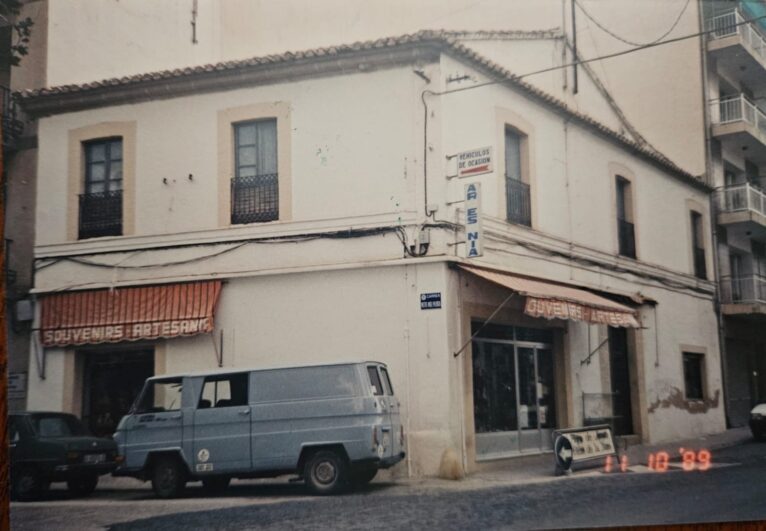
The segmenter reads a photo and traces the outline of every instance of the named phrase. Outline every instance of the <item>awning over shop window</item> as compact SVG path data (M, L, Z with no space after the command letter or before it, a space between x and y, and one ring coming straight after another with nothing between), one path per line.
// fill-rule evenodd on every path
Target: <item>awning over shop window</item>
M214 325L214 312L221 289L221 281L198 282L61 293L41 297L41 340L44 347L110 343L148 339L169 338L212 332Z
M464 265L459 265L462 270L514 291L525 297L524 313L530 316L551 319L566 319L619 327L636 328L640 326L636 318L637 312L632 308L584 290L539 279L533 279L493 270Z

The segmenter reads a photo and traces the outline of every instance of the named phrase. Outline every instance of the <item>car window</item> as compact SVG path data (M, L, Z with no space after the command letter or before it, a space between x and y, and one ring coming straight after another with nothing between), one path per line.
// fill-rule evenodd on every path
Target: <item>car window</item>
M394 392L392 386L387 369L381 366L380 371L382 379L387 395L393 396Z
M376 395L383 395L383 390L378 372L377 367L373 366L367 366L370 382L373 388L373 393Z
M230 375L218 375L205 378L202 392L198 407L199 409L243 406L248 404L248 373L239 373Z
M20 439L20 433L18 421L14 418L10 416L8 427L8 434L10 443L17 443Z
M168 379L148 381L144 388L135 408L135 413L142 413L172 411L181 409L182 393L182 378L170 378Z
M32 418L32 423L34 431L39 437L44 438L66 437L87 435L87 432L82 424L74 417L66 415L37 415Z

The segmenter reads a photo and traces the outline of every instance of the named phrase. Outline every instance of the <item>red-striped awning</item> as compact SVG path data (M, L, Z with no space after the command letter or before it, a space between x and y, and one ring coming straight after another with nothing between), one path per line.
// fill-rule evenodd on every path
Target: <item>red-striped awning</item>
M109 343L147 339L168 338L212 332L214 325L214 311L221 289L221 281L211 281L84 291L52 294L41 297L41 332L42 344L46 347Z

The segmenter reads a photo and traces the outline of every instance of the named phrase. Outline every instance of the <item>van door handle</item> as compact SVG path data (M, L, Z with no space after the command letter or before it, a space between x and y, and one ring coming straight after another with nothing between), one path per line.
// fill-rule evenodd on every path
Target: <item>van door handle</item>
M250 411L249 409L247 409L239 411L239 415L246 416L244 415L249 415Z

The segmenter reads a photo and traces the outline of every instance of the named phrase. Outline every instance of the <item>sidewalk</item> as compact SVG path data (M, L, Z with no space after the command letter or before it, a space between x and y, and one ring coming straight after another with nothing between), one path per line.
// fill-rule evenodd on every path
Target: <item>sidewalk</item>
M453 481L434 478L421 478L399 479L397 483L423 488L453 489L457 490L501 486L511 486L569 480L575 478L600 474L602 462L597 460L577 466L571 476L554 476L554 457L551 451L540 455L526 456L500 461L494 466L492 462L482 463L483 470L474 473L459 481ZM647 445L641 444L629 445L626 452L618 440L616 444L619 452L627 455L630 465L646 464L648 454L660 451L666 451L673 457L677 457L679 448L716 450L744 442L753 438L748 427L731 429L721 433L695 438Z

